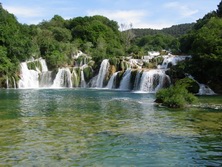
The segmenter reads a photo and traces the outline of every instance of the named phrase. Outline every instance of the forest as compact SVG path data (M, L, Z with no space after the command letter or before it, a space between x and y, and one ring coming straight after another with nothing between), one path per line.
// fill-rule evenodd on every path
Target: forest
M40 57L45 58L50 69L68 66L72 64L70 60L73 55L79 50L91 56L96 63L94 68L98 70L101 61L106 58L117 59L123 56L131 56L135 58L140 58L148 53L148 51L158 51L167 50L178 55L187 54L192 55L192 59L180 63L176 66L170 69L169 73L176 77L183 76L187 73L192 75L201 82L209 85L212 89L218 93L222 93L222 28L222 2L219 3L218 9L207 14L202 18L193 23L179 25L175 25L169 28L165 28L161 30L143 29L133 29L132 26L122 25L119 26L117 22L100 15L93 16L77 17L67 20L56 14L50 21L44 20L36 25L28 25L19 23L14 15L11 14L0 5L0 87L5 87L5 81L7 77L13 77L19 81L19 66L20 62L33 58L38 58Z

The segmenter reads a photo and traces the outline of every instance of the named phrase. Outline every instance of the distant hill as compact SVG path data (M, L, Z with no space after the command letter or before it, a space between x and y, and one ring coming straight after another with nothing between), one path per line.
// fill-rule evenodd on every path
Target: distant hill
M194 24L195 23L189 23L185 24L175 25L169 28L164 28L160 30L154 29L133 29L133 32L137 38L138 38L148 35L162 34L166 34L171 35L175 37L178 37L185 34L193 28Z

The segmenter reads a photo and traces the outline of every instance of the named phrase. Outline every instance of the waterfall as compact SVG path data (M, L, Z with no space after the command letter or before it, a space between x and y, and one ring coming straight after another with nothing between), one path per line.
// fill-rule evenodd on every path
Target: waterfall
M47 67L45 59L40 58L39 61L42 67L42 72L44 72L48 71L48 67Z
M215 95L215 92L210 88L206 85L204 84L199 83L198 81L194 79L194 77L188 74L188 78L190 78L196 82L199 86L199 92L196 94L201 95Z
M24 62L20 64L21 70L20 75L20 79L18 83L18 88L35 88L44 87L48 87L52 85L51 72L49 72L47 67L46 62L44 59L40 58L38 59L26 62ZM36 69L29 70L28 67L27 63L35 62L38 61L39 61L41 65L41 70L36 67L34 68ZM15 85L14 83L14 87L16 87Z
M96 83L96 87L98 88L102 88L103 86L103 82L105 78L109 68L109 60L108 59L104 59L101 64L98 76Z
M199 88L200 86L199 91L197 94L200 95L215 95L215 92L210 88L204 84L199 84Z
M110 89L115 88L115 83L114 83L117 75L118 73L119 72L115 72L111 77L106 87L106 88Z
M187 58L191 58L191 56L175 56L170 55L166 56L163 56L164 58L162 65L159 65L158 68L161 69L165 69L169 68L170 63L172 66L173 64L173 66L178 64L178 62L185 60Z
M52 88L56 88L67 87L72 87L71 73L69 69L70 68L60 68L53 83Z
M12 77L13 83L13 88L16 89L16 82L14 77Z
M78 81L78 76L75 70L75 69L74 67L72 74L73 85L74 87L78 87L79 85L79 81L78 83L79 79Z
M124 74L122 80L121 80L119 89L122 90L130 90L130 85L131 73L131 69L127 69Z
M28 63L24 62L20 64L21 69L20 78L21 78L18 83L18 88L39 88L39 79L38 81L39 77L38 72L34 70L29 70L27 66L27 64Z
M8 89L9 88L9 84L8 77L7 75L6 84L6 88Z
M97 84L98 76L97 74L96 76L91 79L88 84L88 88L89 87L95 88Z
M52 77L52 72L50 71L44 71L46 72L42 72L40 75L40 81L39 86L42 87L46 88L52 86L53 82Z
M15 79L13 76L10 78L9 79L7 75L6 80L6 87L7 89L12 88L16 88L16 84Z
M129 60L130 66L130 68L134 68L141 69L143 64L143 61L140 59L131 59Z
M105 86L104 84L107 79L109 75L110 64L108 59L103 60L100 66L99 73L95 77L90 80L91 73L84 76L84 72L83 69L93 66L86 63L91 61L90 57L79 57L83 53L79 53L76 57L80 59L75 60L79 67L73 67L72 74L69 68L59 68L55 77L54 72L48 71L47 65L45 60L41 58L34 60L34 59L20 64L20 79L16 86L15 80L16 79L12 77L6 78L6 87L9 88L14 86L15 89L16 87L20 88L48 88L81 87L85 88L87 86L91 87L102 88ZM165 74L166 69L171 65L176 65L180 61L190 58L190 56L176 56L169 55L165 56L162 65L158 65L158 69L153 69L148 71L148 69L142 71L144 61L137 59L131 59L127 58L121 62L124 69L128 68L124 73L122 79L120 80L121 75L118 75L118 71L114 73L110 78L105 88L112 89L119 87L120 90L127 90L140 91L150 93L154 93L160 89L169 85L170 85L170 80L169 76ZM198 94L203 95L210 95L215 94L207 85L201 84L196 81L199 85L200 89ZM120 69L118 64L114 71ZM85 77L88 82L86 84Z
M137 71L137 72L134 84L134 90L139 90L140 83L141 75L141 71Z
M86 87L86 81L85 83L84 73L82 69L81 71L81 87L84 88Z
M142 91L151 93L155 93L158 90L164 86L164 82L166 78L168 81L168 78L164 71L162 70L158 70L154 69L149 71L144 71L142 75L140 83L140 87L139 90Z

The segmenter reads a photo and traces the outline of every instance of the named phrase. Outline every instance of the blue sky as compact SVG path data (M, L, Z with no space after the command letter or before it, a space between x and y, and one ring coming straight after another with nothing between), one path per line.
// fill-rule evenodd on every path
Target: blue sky
M85 16L102 15L108 17L109 19L117 21L120 24L128 24L132 23L133 28L149 28L160 29L165 27L169 27L173 25L185 23L189 23L194 22L209 12L217 9L217 6L220 2L220 0L153 0L0 0L4 8L15 15L20 23L31 24L37 24L44 20L49 20L56 14L61 16L65 19L68 19L80 16Z

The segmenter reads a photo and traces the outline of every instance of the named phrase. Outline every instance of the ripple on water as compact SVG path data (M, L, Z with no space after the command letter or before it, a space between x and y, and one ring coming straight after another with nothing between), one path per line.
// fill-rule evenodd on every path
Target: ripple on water
M5 166L103 166L145 166L148 164L151 166L220 166L222 163L221 159L222 151L222 124L220 120L222 119L222 113L198 109L182 110L175 111L164 108L156 107L153 102L153 95L145 94L138 94L126 92L116 92L101 90L97 90L65 89L63 90L18 90L9 91L6 96L2 91L0 97L1 106L0 109L0 165Z

